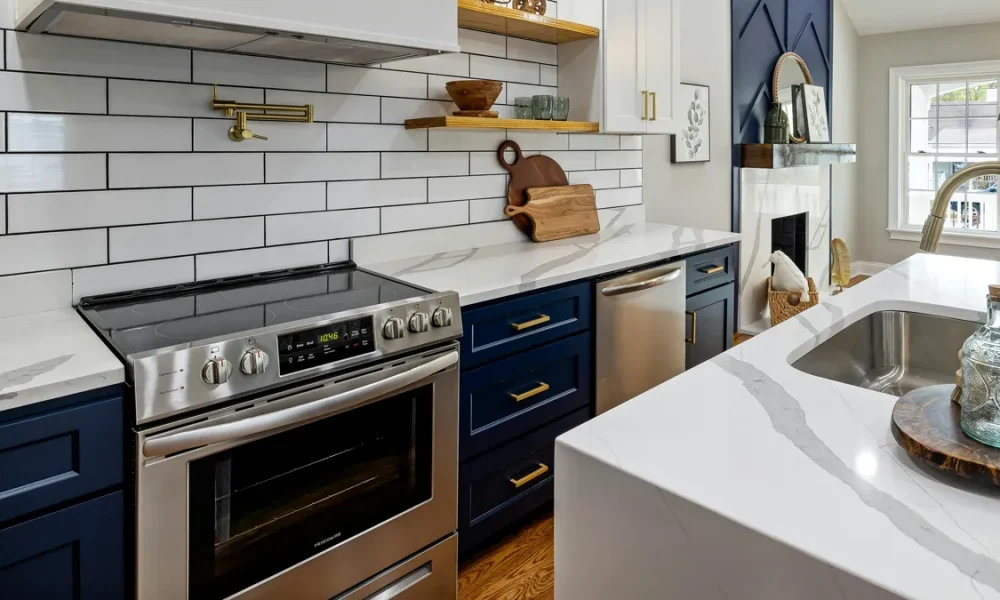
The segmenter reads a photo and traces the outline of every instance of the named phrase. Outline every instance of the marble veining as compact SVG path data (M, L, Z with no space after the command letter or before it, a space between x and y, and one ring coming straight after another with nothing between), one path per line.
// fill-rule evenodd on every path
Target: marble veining
M23 367L18 368L4 373L0 373L0 392L7 388L15 386L22 386L30 382L36 378L49 372L73 358L73 354L59 356ZM15 398L17 395L16 391L9 393L0 393L0 400L7 400Z

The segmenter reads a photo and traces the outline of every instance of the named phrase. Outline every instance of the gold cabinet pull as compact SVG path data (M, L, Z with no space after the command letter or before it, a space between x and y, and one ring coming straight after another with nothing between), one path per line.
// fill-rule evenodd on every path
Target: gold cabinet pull
M540 381L538 386L528 391L521 394L509 393L510 397L517 402L521 402L543 393L550 389L549 385Z
M697 313L691 311L687 311L687 315L692 316L692 335L690 339L685 339L685 342L690 345L695 345L697 338Z
M720 265L716 265L711 267L707 267L699 269L700 272L706 274L715 274L724 271L725 267Z
M537 318L523 323L511 323L513 329L518 332L522 331L547 323L551 321L551 317L543 314Z
M538 463L538 469L531 473L520 479L509 479L516 489L518 489L537 479L543 475L549 472L549 467L542 463Z
M653 109L651 121L657 121L657 96L656 92L651 92L650 95L652 97L652 101Z
M644 108L643 109L643 113L642 120L649 120L649 92L644 90L643 92L642 90Z

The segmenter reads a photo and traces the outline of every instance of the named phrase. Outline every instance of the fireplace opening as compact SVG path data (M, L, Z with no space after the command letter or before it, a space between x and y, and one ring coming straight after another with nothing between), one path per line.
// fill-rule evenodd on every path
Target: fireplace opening
M772 220L772 248L770 252L783 251L799 268L808 277L807 264L807 245L808 213L801 213Z

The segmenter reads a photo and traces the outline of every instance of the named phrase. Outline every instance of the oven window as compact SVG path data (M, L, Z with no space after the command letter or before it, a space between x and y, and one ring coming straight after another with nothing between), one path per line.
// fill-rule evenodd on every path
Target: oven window
M193 600L217 600L234 594L432 498L433 389L430 385L190 463L189 477L189 597Z

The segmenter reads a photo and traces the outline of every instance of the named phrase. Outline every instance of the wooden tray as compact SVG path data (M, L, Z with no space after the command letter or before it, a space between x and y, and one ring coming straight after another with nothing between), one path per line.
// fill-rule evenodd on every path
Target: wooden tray
M542 156L533 156L525 158L518 144L512 141L505 141L499 147L497 153L499 162L510 175L510 181L508 191L508 206L523 206L527 201L526 189L533 188L568 186L568 179L566 173L558 163L550 157ZM531 236L533 231L532 223L527 216L518 214L511 217L515 224L525 235ZM505 158L506 149L512 149L516 155L514 163L508 163Z
M951 401L951 395L956 386L950 384L926 387L906 394L894 406L892 421L892 432L897 442L911 455L940 470L954 473L965 478L1000 486L1000 449L989 447L969 438L962 430L960 424L960 407Z

